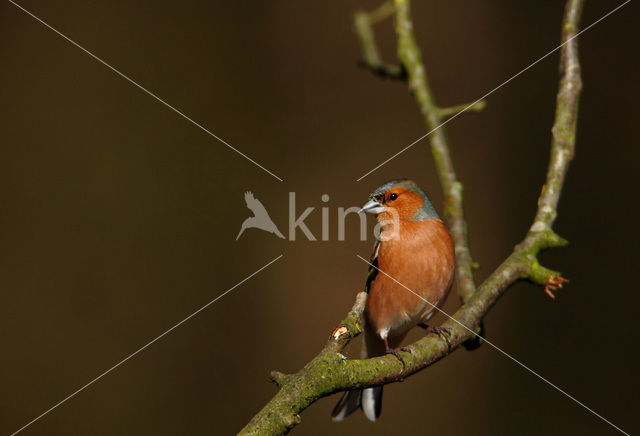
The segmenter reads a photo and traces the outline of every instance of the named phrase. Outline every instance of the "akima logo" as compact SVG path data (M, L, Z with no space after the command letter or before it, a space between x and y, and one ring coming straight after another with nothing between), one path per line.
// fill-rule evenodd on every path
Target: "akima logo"
M296 192L289 192L289 209L288 238L281 233L269 215L263 204L256 198L252 192L248 191L244 194L247 208L253 212L253 216L245 219L237 236L236 241L248 229L255 228L271 233L282 239L296 240L297 229L310 241L318 240L306 224L305 221L317 207L308 207L298 215L296 211ZM359 220L360 225L359 230L361 242L367 240L367 229L365 211L358 207L337 207L337 235L330 231L330 222L335 222L330 217L330 207L321 207L322 226L321 231L321 241L328 241L331 233L336 236L338 241L345 241L346 219L347 215L355 215ZM373 231L373 236L379 240L397 239L400 226L398 213L395 208L386 208L384 220L378 219ZM321 197L323 203L329 202L330 196L324 193ZM383 228L385 235L380 235Z
M249 228L257 228L274 234L280 238L284 239L285 238L271 219L263 204L256 198L254 196L252 192L248 191L244 195L247 207L253 212L254 216L248 218L243 222L239 233L236 239L237 241L244 231Z

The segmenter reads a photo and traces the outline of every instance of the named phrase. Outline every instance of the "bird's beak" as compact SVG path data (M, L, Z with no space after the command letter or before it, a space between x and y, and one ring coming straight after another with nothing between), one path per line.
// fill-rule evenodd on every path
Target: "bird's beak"
M373 200L369 200L359 211L359 213L367 213L378 214L386 210L386 209L387 208L377 201Z

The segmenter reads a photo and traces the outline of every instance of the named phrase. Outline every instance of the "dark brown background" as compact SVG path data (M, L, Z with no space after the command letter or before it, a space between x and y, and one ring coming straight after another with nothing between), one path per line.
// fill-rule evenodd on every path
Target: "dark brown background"
M270 370L296 371L318 351L363 285L366 267L355 255L368 256L372 242L359 242L353 218L345 242L336 242L336 207L361 205L372 188L393 177L414 177L442 210L442 198L426 140L357 184L354 180L426 132L406 84L383 81L357 68L359 50L351 28L352 11L376 2L57 2L24 0L24 6L285 179L278 182L7 2L0 3L0 101L0 193L1 361L0 432L7 434L18 428L275 257L284 254L281 260L28 428L23 434L230 434L240 429L276 391L266 378ZM511 289L486 318L487 334L492 341L630 433L638 432L637 271L638 72L637 4L631 3L580 37L585 86L581 106L577 152L560 205L557 229L572 245L541 256L545 265L562 270L572 283L551 302L538 287L520 283ZM617 434L609 426L486 345L474 353L460 351L418 375L386 388L383 418L373 426L360 413L339 425L328 416L336 397L321 400L304 412L296 434L381 434L386 433L473 434ZM446 126L465 193L473 253L480 265L477 278L483 279L508 253L529 227L546 167L557 82L557 52L491 96L485 113L459 117ZM441 104L459 104L476 99L558 44L563 1L519 2L428 1L414 4L415 27L436 96ZM300 207L322 207L321 194L331 195L332 235L331 242L285 241L253 229L234 241L241 223L248 215L242 193L252 189L284 233L287 225L287 192L296 191ZM592 23L621 2L588 2L583 23ZM389 61L396 59L391 24L378 26L381 49ZM320 213L317 209L307 221L314 234L320 235ZM452 296L444 309L454 312L459 302Z

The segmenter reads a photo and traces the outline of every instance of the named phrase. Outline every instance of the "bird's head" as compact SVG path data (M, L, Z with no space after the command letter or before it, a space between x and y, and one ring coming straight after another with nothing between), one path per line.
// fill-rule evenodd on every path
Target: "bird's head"
M396 179L385 183L372 192L367 203L362 208L359 212L376 214L379 222L388 221L395 219L402 221L422 221L440 218L439 217L433 205L425 193L420 189L416 183L408 179Z

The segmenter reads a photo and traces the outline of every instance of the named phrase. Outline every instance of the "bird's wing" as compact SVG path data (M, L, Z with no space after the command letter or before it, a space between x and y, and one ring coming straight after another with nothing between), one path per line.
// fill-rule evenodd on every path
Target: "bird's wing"
M380 241L376 240L371 258L370 259L370 263L373 265L369 265L368 274L365 287L365 292L369 294L370 287L376 277L378 273L378 254L380 246Z
M250 210L255 201L255 199L252 192L250 191L246 191L244 195L245 201L247 205L247 206Z
M264 215L268 215L267 211L259 200L254 197L252 192L248 191L245 194L245 200L248 208L253 211L255 216Z

